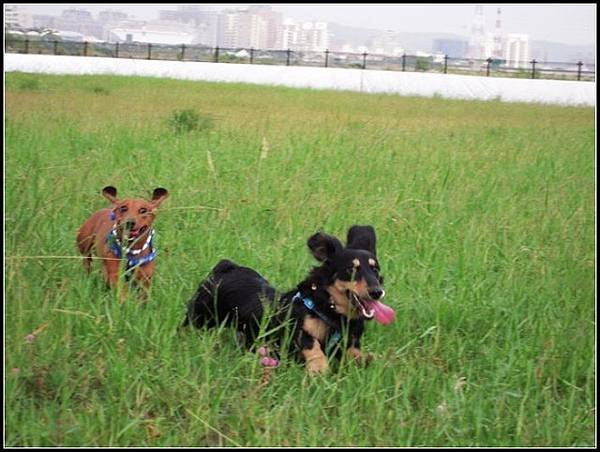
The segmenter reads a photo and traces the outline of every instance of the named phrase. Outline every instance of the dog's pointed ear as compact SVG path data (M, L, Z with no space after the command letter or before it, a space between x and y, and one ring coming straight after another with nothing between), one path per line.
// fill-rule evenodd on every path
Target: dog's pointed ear
M152 203L157 207L159 206L161 202L165 200L168 196L168 190L164 188L158 188L154 189L152 197Z
M376 256L376 237L374 228L369 225L364 226L354 225L348 230L347 241L347 248L354 249L360 249L368 251Z
M320 262L324 262L332 257L343 249L343 245L337 238L320 232L317 232L309 238L307 244L313 256Z
M102 195L114 204L114 203L118 202L117 195L117 190L115 187L111 186L107 186L102 189Z

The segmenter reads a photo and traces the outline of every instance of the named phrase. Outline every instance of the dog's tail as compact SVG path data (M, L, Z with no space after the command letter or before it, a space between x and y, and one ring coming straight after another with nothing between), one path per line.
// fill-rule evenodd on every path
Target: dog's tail
M227 259L223 259L218 262L212 270L211 273L212 276L219 280L221 279L221 276L234 270L240 268L240 266L231 261Z

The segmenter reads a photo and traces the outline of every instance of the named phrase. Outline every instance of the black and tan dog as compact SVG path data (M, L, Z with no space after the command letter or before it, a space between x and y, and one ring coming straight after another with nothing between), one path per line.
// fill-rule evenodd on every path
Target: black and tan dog
M228 260L222 260L213 268L208 278L202 282L188 305L188 310L182 326L213 327L222 324L235 326L247 347L252 347L259 332L261 321L267 305L276 308L266 331L274 331L275 337L265 339L281 348L285 329L277 327L287 321L290 327L287 331L290 343L304 360L309 374L322 373L328 369L328 356L335 354L340 356L344 347L347 357L368 363L372 355L361 352L360 342L366 320L373 319L382 324L390 324L395 318L395 312L380 301L385 295L382 285L383 281L376 253L376 238L374 229L370 226L354 226L349 229L346 248L336 237L318 232L309 238L307 244L313 256L320 262L296 288L278 297L274 288L260 274L249 268L240 266Z

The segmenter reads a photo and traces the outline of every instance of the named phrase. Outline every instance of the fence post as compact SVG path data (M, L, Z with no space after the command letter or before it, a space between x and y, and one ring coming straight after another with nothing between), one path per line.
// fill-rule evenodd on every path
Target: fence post
M27 39L26 38L25 43L24 53L27 54L29 53L29 40Z
M577 64L578 68L577 79L579 81L581 80L581 76L582 66L583 64L580 60Z
M363 62L362 69L366 69L366 62L367 52L365 52L361 55L363 55Z
M54 42L54 55L57 55L58 42L56 39Z
M215 62L218 63L219 61L219 46L216 46L215 51Z
M151 58L151 52L152 44L150 43L148 43L148 54L147 59L150 60Z
M531 62L532 66L532 79L535 79L535 65L537 62L534 58Z
M182 44L181 57L181 61L183 61L185 57L185 44Z
M291 51L288 47L287 51L287 55L286 66L289 66L290 64L290 55Z
M327 48L325 51L325 66L327 69L328 65L328 61L329 51Z
M252 48L250 48L250 64L253 64L254 54L254 49Z
M404 73L405 69L406 55L405 53L404 53L402 57L402 70Z
M119 42L116 42L115 49L115 58L119 58Z
M448 55L444 55L444 74L447 74L447 65Z
M490 70L490 65L492 60L491 57L487 59L486 76L489 76Z
M88 42L86 41L84 41L83 54L85 56L87 56L88 52Z

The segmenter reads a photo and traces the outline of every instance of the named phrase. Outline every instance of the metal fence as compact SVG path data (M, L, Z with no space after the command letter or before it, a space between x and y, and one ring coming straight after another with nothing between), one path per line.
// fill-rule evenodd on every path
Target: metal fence
M451 58L446 55L428 56L403 55L399 56L390 56L377 54L336 52L327 50L319 52L284 50L265 50L249 48L233 48L211 47L199 45L170 45L134 42L122 43L92 42L76 42L34 39L6 39L5 40L5 53L42 54L163 60L253 64L370 69L412 72L419 72L542 79L595 81L595 64L554 62L526 61L509 61L494 59L483 60L463 58Z

